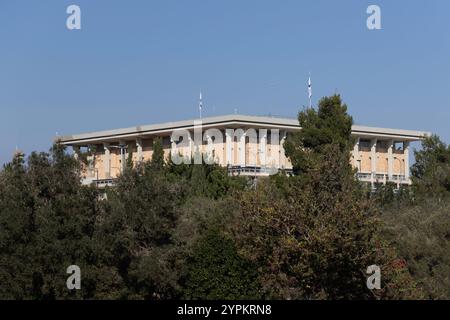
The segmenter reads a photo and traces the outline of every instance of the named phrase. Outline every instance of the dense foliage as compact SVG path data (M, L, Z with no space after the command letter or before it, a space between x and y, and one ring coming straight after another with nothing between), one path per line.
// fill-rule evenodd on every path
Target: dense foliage
M438 136L433 135L422 142L422 150L415 152L415 162L411 169L413 176L415 188L417 189L419 195L427 195L432 194L440 198L449 196L450 192L450 146L448 146L440 140Z
M384 226L384 237L392 242L404 260L411 274L422 289L427 299L450 299L450 152L450 148L434 135L423 140L421 149L415 151L416 163L412 166L413 182L412 187L401 190L394 195L391 190L383 190L383 201L379 202L382 207Z
M81 164L56 143L49 153L33 153L26 158L18 152L0 173L0 299L334 299L377 299L450 298L450 217L449 178L450 149L435 136L425 140L422 149L416 152L416 163L413 167L414 186L400 190L388 185L372 194L356 179L350 161L352 119L338 94L321 100L317 109L306 109L298 115L303 131L288 137L284 147L297 173L291 177L281 174L260 180L255 184L243 177L230 177L225 169L215 165L174 165L170 160L165 162L161 140L154 141L154 157L149 162L136 164L130 159L116 186L103 190L80 184ZM374 264L380 266L382 274L382 290L370 290L366 287L367 267ZM82 269L82 290L67 290L67 266L76 264Z

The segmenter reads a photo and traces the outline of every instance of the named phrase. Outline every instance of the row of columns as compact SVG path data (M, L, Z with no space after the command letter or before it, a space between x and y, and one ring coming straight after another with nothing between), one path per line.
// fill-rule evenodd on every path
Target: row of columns
M376 181L377 163L377 152L376 150L378 139L375 138L371 140L371 146L370 150L371 154L371 182L372 184ZM388 140L388 147L387 151L388 157L388 177L390 181L393 178L394 166L394 157L393 153L394 145L394 140L390 139L392 140ZM410 173L409 164L409 141L403 142L404 146L404 175L406 180L409 180ZM354 166L359 169L358 167L359 153L359 148L360 138L357 138L353 151L354 161Z
M267 164L267 156L266 152L267 142L267 128L259 130L259 141L249 141L249 143L253 143L257 150L256 154L254 155L255 163L247 163L246 156L246 135L244 131L239 136L239 140L237 144L237 159L234 159L234 130L225 130L225 142L217 143L216 147L220 148L226 153L222 155L221 164L225 166L230 165L239 165L243 167L247 165L256 165L257 155L259 155L260 163L271 166L273 163ZM114 148L120 150L121 172L125 169L127 152L129 154L131 153L126 151L126 140L120 140L118 145L112 145L109 143L103 143L103 168L106 180L111 178L111 153ZM275 165L282 167L284 163L284 158L283 145L286 139L286 131L281 131L277 138L278 140L281 134L280 146L273 145L271 150L272 158L276 161ZM143 161L143 142L141 137L135 140L136 145L137 161L139 162ZM211 136L205 135L208 151L212 151L213 140ZM194 141L189 136L189 149L194 151ZM74 146L74 156L78 158L79 147ZM172 147L174 147L174 143L172 140Z
M105 177L107 179L111 178L111 148L118 148L120 151L120 157L121 165L120 169L122 173L125 168L126 164L127 156L131 156L132 153L128 151L124 151L127 149L126 145L126 141L120 139L119 146L112 146L108 143L103 143L104 150L104 154L103 161ZM138 138L135 142L136 143L137 151L138 162L141 162L143 159L143 146L142 139Z
M231 165L235 163L230 160L233 158L233 136L231 131L225 130L225 145L224 149L225 153L222 160L222 165ZM106 179L111 177L111 150L112 146L108 143L103 143L104 155L103 162L105 175ZM265 163L266 159L267 129L261 129L259 138L258 151L261 163ZM374 184L377 170L377 153L376 148L378 140L375 138L371 140L371 180ZM246 137L243 133L238 144L238 164L241 166L246 166L246 155L245 144ZM394 145L394 140L389 140L387 152L388 156L388 178L391 180L393 176L394 162L394 157L393 153ZM404 141L404 175L407 182L410 176L409 163L409 142ZM143 161L143 142L141 138L136 139L137 155L138 162ZM359 139L358 137L353 150L354 162L354 166L358 168L359 152ZM271 150L280 152L279 164L281 165L281 160L283 149L283 145L286 138L286 132L283 131L279 150ZM120 155L121 159L121 170L123 170L126 164L126 157L125 148L122 146ZM74 156L78 158L79 147L74 146ZM209 136L206 136L207 143L211 145L213 139ZM193 140L189 139L190 150L193 150ZM118 144L125 145L125 141L121 140Z
M241 129L236 129L242 131L239 135L239 140L237 144L237 153L238 159L233 159L234 154L233 150L235 132L232 128L231 130L225 130L225 146L223 146L223 141L217 144L223 151L221 164L225 166L230 165L237 164L241 166L245 166L250 163L246 163L246 136L245 131ZM256 131L259 132L259 143L256 141L249 141L257 146L261 163L266 163L267 129L261 129ZM277 158L278 164L281 166L284 153L283 145L287 136L287 132L284 130L280 132L281 136L279 149L274 148L272 152L278 152ZM105 151L104 168L109 177L111 170L110 163L110 145L105 143L104 145ZM143 160L143 148L142 139L138 138L136 141L138 162ZM207 152L213 152L211 147L213 144L212 137L205 133L205 138L208 148ZM195 152L194 147L194 142L190 134L188 140L189 149L191 152ZM121 153L122 169L123 170L126 160L125 153ZM176 148L176 142L171 140L171 148ZM125 144L125 141L120 141L120 144ZM256 154L255 157L255 163L250 165L256 165Z
M255 163L247 163L246 156L247 146L246 141L247 133L242 129L235 130L231 129L225 129L225 137L224 141L218 142L212 140L212 136L206 133L201 139L207 142L206 148L206 153L211 154L213 149L219 148L222 152L222 157L220 164L224 166L233 165L238 165L244 167L247 165L256 165L256 160L257 156L255 153ZM261 163L266 164L267 129L259 129L256 134L257 136L259 131L259 142L254 138L248 143L253 143L257 148L257 152ZM187 136L189 150L193 153L197 151L194 148L194 141L190 135ZM238 136L237 147L237 159L234 159L235 149L233 148L234 144L234 137ZM282 131L282 136L280 144L282 146L286 138L286 131ZM171 146L172 150L177 149L177 141L171 140ZM282 154L278 155L277 162L280 163L281 161ZM282 147L278 150L272 150L272 152L276 152L283 151Z
M257 159L257 155L259 155L259 159L261 164L268 165L272 165L267 163L267 155L266 151L267 145L267 129L261 129L257 131L257 136L259 133L259 141L249 141L249 143L253 143L256 147L257 151L254 158L255 163L247 163L246 158L246 135L244 132L240 136L238 143L238 159L237 163L244 168L247 165L256 165ZM232 161L233 157L234 131L232 130L225 130L225 153L223 161L223 165L231 165L236 162ZM281 138L279 144L279 149L274 148L275 145L272 146L271 155L273 158L273 153L275 152L279 153L277 161L279 166L282 167L282 161L284 154L284 150L283 145L286 139L287 133L286 131L280 131Z

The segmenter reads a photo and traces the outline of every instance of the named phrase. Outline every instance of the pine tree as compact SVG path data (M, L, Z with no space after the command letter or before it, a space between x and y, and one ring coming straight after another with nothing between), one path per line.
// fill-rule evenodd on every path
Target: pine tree
M347 114L347 107L342 101L340 95L334 95L330 97L324 97L319 101L318 110L312 109L307 109L299 113L298 119L302 130L296 133L289 134L284 146L286 154L292 162L295 174L306 172L313 169L320 161L319 156L328 152L324 149L331 145L336 145L339 152L347 154L353 146L353 140L351 136L351 130L353 122L352 117Z
M355 178L350 162L350 151L352 144L351 129L352 119L337 95L320 100L318 111L308 109L300 113L299 118L302 131L290 137L286 143L286 153L292 161L297 174L294 178L278 177L265 183L260 183L257 189L243 194L240 199L241 215L233 226L232 231L240 249L247 258L262 268L262 283L269 297L287 299L355 299L416 297L417 293L406 268L396 270L392 263L396 258L395 252L381 239L380 232L379 213L371 201L362 190L361 185ZM380 266L383 272L384 286L379 292L370 291L366 286L366 268L374 264Z
M415 151L415 158L416 160L411 170L412 178L417 195L427 197L433 195L439 198L445 197L450 194L450 147L443 143L438 136L434 135L423 140L421 150Z
M153 152L151 162L152 165L157 168L161 168L163 167L165 163L163 146L161 138L158 138L153 141Z

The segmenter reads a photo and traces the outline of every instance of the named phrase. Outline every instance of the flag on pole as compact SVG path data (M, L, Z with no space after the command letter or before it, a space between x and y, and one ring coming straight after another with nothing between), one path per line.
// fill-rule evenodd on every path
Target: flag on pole
M203 108L202 99L202 94L200 90L199 99L199 108L200 118L202 118L202 106Z
M308 96L310 100L312 96L311 78L309 76L308 83Z
M309 74L308 83L308 91L309 105L310 109L312 107L311 102L312 94L312 90L311 77Z

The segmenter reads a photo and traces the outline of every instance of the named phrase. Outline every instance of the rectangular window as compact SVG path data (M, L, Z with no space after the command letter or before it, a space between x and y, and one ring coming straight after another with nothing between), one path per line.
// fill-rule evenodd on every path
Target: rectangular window
M404 146L403 142L395 141L394 144L394 151L403 151L404 147Z
M162 143L164 147L170 147L171 145L171 137L169 136L164 136L162 139Z
M359 150L362 151L366 151L370 150L371 146L371 141L367 139L360 139L359 144Z
M386 141L378 141L377 144L377 152L387 152L388 146L388 142Z

